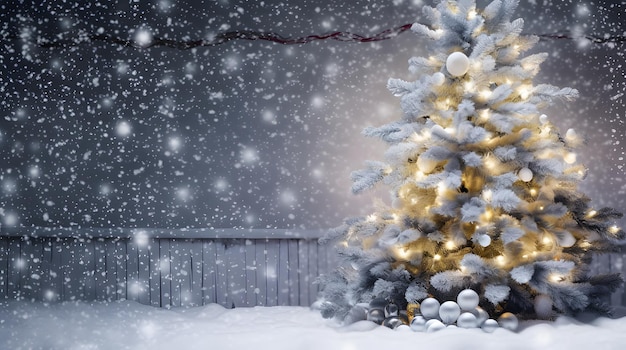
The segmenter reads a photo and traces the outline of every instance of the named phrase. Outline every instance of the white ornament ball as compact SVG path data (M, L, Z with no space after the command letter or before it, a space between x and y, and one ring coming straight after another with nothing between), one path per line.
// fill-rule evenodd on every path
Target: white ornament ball
M440 305L439 314L440 318L444 323L449 324L455 323L461 313L461 309L457 303L453 301L447 301Z
M576 162L577 158L577 157L576 153L570 152L565 155L564 160L567 164L573 164Z
M566 133L565 137L568 139L573 139L577 137L576 131L573 129L571 128L567 130Z
M444 84L446 79L444 74L440 72L439 72L432 74L432 84L435 86L440 86Z
M422 301L422 302L420 306L420 311L423 317L428 320L432 319L436 319L439 315L439 311L440 305L439 301L433 298L427 298Z
M483 247L488 247L491 243L491 239L489 235L483 234L481 236L480 234L477 240L480 246L481 245Z
M488 333L492 333L493 332L497 329L499 328L499 326L497 321L493 319L488 319L482 324L481 328L484 332Z
M559 246L569 248L567 247L571 247L576 243L576 239L570 232L566 231L559 231L557 232L556 233L556 238Z
M447 57L446 64L446 68L449 73L453 76L458 77L465 75L469 69L470 62L468 57L464 53L460 52L454 52Z
M543 319L550 319L553 315L553 310L552 312L553 303L552 299L548 295L542 294L535 296L534 302L534 306L535 312L538 318Z
M429 333L436 332L438 331L446 328L445 324L438 320L433 320L433 321L427 328L426 332Z
M425 173L429 173L433 171L436 167L438 164L438 162L434 160L427 158L422 155L420 155L417 160L417 164L419 169L423 172Z
M457 303L462 311L472 311L476 309L479 303L479 296L474 290L470 289L465 289L458 294L457 299Z
M461 328L476 328L478 325L478 321L475 315L469 312L464 312L458 317L457 322L457 326Z
M423 316L419 315L415 315L411 321L410 326L411 330L415 332L422 332L426 331L426 325L427 321Z
M533 178L533 173L530 169L525 167L519 170L518 175L519 179L525 182L530 182Z
M411 330L409 326L404 324L401 324L395 328L395 331L404 332L410 332Z
M498 323L500 327L507 329L511 331L515 331L517 328L519 323L517 318L514 314L507 312L503 314L498 318Z
M544 124L548 122L548 116L544 114L540 115L539 119L542 124Z
M488 313L483 309L480 307L476 307L475 309L471 311L477 319L477 325L480 327L489 317Z

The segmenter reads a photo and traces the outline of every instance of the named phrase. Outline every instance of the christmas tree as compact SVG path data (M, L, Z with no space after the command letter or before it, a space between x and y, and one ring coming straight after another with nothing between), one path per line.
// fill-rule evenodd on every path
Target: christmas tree
M585 176L586 170L576 157L575 149L584 143L573 129L561 135L541 109L552 102L573 100L578 94L578 90L532 83L548 54L521 55L539 41L537 37L522 35L523 19L512 19L518 0L495 0L482 10L477 9L474 0L441 1L437 8L423 7L429 25L414 24L411 30L428 38L429 57L412 58L409 62L411 71L420 75L417 81L389 80L388 89L402 100L403 119L378 127L364 129L364 135L380 138L390 145L385 155L385 162L369 161L366 169L353 172L353 192L359 193L381 182L391 187L393 205L366 217L350 219L323 238L323 242L335 241L344 262L333 274L322 277L322 312L325 317L360 319L352 315L355 305L381 300L403 309L421 308L422 314L429 312L427 304L456 300L473 297L489 317L496 318L506 312L526 318L550 318L556 313L571 314L589 310L606 313L611 311L606 299L622 282L620 274L592 275L589 267L594 254L613 251L624 238L625 232L611 223L622 215L612 208L592 209L588 198L578 190L577 185Z

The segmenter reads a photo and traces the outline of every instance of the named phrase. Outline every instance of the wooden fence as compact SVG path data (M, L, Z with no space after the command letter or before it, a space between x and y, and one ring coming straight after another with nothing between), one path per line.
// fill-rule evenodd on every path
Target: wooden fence
M60 229L23 228L0 231L0 298L49 301L86 300L134 300L144 304L163 307L194 306L215 303L228 307L291 305L309 306L317 299L318 285L314 283L318 276L333 269L337 261L332 246L318 246L317 239L325 232L300 230L216 230L202 229L186 230L124 229ZM596 256L593 268L596 273L621 272L626 276L626 266L623 252ZM612 305L626 305L626 294L623 287L611 298Z
M0 297L27 300L59 301L74 300L134 300L144 304L162 307L193 306L215 303L228 307L290 305L311 305L317 298L318 285L314 283L319 274L330 271L334 260L331 247L317 245L317 241L323 231L255 230L215 230L51 229L29 228L9 231L3 230L0 234Z

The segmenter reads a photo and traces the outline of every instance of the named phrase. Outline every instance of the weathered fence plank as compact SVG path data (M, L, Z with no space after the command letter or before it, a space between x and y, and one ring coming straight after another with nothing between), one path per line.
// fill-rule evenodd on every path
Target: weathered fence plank
M202 278L203 304L213 303L217 303L217 290L216 286L217 282L216 247L216 243L213 241L204 241L202 245L203 273Z
M254 242L246 238L245 243L245 269L246 279L245 283L246 293L246 306L257 306L257 295L256 290L257 286L256 257L256 252Z
M160 245L158 240L154 239L150 239L148 244L150 261L149 264L150 277L149 278L149 285L150 305L158 307L162 306L161 301L161 264Z
M263 306L267 306L267 295L266 264L266 240L258 240L255 245L255 254L256 290L255 288L256 300L257 300L256 305Z
M166 239L162 239L160 242L160 253L159 266L161 274L160 281L160 298L162 307L172 307L171 298L171 284L172 276L170 254L170 240Z

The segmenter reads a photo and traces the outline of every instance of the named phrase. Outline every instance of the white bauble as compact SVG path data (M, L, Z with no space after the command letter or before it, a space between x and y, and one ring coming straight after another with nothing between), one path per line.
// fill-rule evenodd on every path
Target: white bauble
M416 332L422 332L426 331L426 325L427 321L423 316L419 315L415 315L411 321L410 326L411 330L415 331Z
M460 52L454 52L447 57L446 64L446 68L449 73L453 76L458 77L465 75L469 69L470 62L468 57L464 53Z
M446 79L444 74L440 72L437 72L432 75L432 79L431 81L434 86L440 86L444 84Z
M493 332L500 327L497 321L493 319L488 319L482 324L481 328L484 332L488 333L492 333Z
M488 313L483 309L481 307L477 307L473 310L469 312L471 312L476 316L477 320L478 327L482 326L482 325L489 317Z
M476 328L478 325L478 321L476 317L476 316L469 312L464 312L458 317L457 322L457 326L461 328Z
M577 158L577 157L576 153L570 152L564 156L564 161L568 164L573 164L576 162Z
M439 312L439 316L442 321L447 324L455 323L461 313L461 309L457 303L453 301L447 301L440 305Z
M440 305L439 301L433 298L425 298L420 305L420 311L423 317L428 320L432 319L436 319L439 315L439 311Z
M404 332L410 332L411 330L409 326L405 324L401 324L395 328L395 331Z
M429 173L433 171L439 163L435 160L430 159L421 155L420 155L417 160L417 164L419 169L420 170L424 173Z
M530 182L533 178L533 173L530 169L525 167L519 170L518 175L519 179L525 182Z
M511 331L515 331L517 329L519 322L516 316L510 312L506 312L501 315L498 319L498 323L500 327L507 329Z
M566 139L575 139L577 136L577 134L575 130L571 128L566 131L566 136L565 134Z
M462 311L470 311L475 310L479 303L479 296L474 290L470 289L465 289L458 294L457 299L457 303Z
M543 319L550 319L553 315L553 310L552 312L553 303L552 299L548 295L542 294L535 296L534 302L534 306L535 312L538 318Z
M483 247L487 247L491 244L491 240L490 236L485 234L480 234L482 235L479 235L477 240L480 246L481 245Z
M544 124L548 122L548 116L544 114L540 115L539 119L542 124Z
M435 332L446 328L445 324L438 320L433 320L433 321L427 328L426 332L429 333Z

